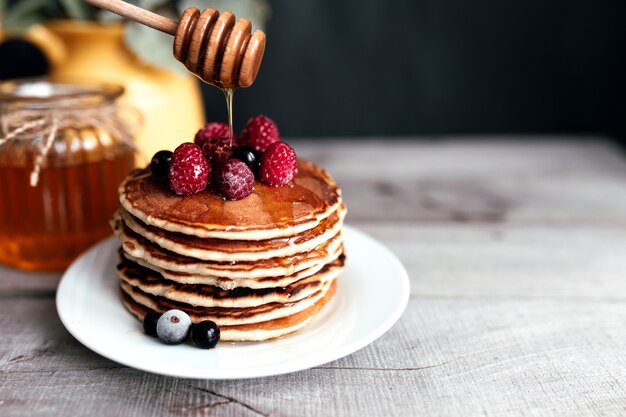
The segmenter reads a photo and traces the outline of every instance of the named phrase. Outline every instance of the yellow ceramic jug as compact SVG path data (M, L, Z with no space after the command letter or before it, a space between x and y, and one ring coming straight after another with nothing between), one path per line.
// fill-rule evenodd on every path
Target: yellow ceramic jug
M136 108L142 113L144 120L137 143L143 157L148 159L157 151L163 149L173 150L179 144L186 141L192 141L196 132L204 122L204 113L198 80L192 74L181 74L158 68L141 60L125 46L123 38L123 24L119 23L106 24L76 21L52 21L42 25L35 26L28 31L27 38L41 48L50 60L52 67L51 76L106 81L123 85L127 90L120 101Z

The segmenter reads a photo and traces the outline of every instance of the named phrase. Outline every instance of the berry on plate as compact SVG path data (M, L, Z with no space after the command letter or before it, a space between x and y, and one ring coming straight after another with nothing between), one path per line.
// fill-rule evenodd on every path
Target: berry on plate
M162 314L155 312L148 312L145 316L143 321L143 325L144 333L148 335L156 337L157 335L156 329L158 321Z
M164 344L180 344L184 342L189 335L192 323L190 317L183 311L174 309L163 313L157 322L156 331L158 337Z
M219 165L213 179L215 188L220 195L231 200L239 200L248 196L252 193L254 181L254 175L248 166L242 161L238 159L232 159Z
M199 146L193 143L186 142L177 147L172 156L170 163L168 176L170 188L178 195L189 195L197 193L205 189L208 182L211 167Z
M229 137L229 126L227 123L219 122L209 122L197 132L194 141L198 146L202 147L208 140ZM233 137L233 147L236 143L236 137Z
M241 133L238 142L239 145L244 145L249 146L261 152L264 152L270 144L280 141L280 135L277 126L272 120L267 117L262 115L258 115L249 119Z
M268 147L261 157L261 164L259 170L259 177L262 182L271 186L282 186L291 182L297 171L297 159L296 154L293 148L284 142L275 142Z
M193 325L192 332L192 339L195 344L199 347L205 349L209 349L214 348L217 344L220 338L220 330L218 326L214 321L206 320Z

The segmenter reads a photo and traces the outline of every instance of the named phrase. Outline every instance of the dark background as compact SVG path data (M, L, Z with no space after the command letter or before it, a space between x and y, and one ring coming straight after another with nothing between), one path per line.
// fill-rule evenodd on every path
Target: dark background
M503 133L602 133L624 140L626 133L626 1L622 0L526 0L522 1L448 0L399 0L393 1L319 0L313 1L271 0L272 16L266 29L268 40L266 55L256 82L251 88L239 90L235 96L235 122L239 129L250 115L261 113L276 119L283 135L289 137L379 135L417 135ZM224 100L219 90L205 85L204 92L208 120L225 120Z
M273 15L267 26L268 43L266 55L256 84L236 95L237 120L261 111L274 118L287 136L384 135L507 132L600 132L624 137L626 117L626 1L476 0L398 0L394 1L320 0L309 2L272 0ZM205 95L209 110L221 115L222 99L218 92L207 89Z

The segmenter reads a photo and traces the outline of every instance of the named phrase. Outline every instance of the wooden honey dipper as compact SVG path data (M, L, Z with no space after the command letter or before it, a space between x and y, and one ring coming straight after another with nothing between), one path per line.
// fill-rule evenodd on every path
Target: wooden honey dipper
M233 89L250 86L256 79L265 49L266 37L264 32L260 30L251 33L251 24L249 20L242 18L236 21L234 14L228 11L221 13L215 9L209 8L201 12L195 7L186 9L178 22L120 0L85 0L86 2L160 31L174 36L173 50L175 58L184 64L186 68L206 82L225 89Z

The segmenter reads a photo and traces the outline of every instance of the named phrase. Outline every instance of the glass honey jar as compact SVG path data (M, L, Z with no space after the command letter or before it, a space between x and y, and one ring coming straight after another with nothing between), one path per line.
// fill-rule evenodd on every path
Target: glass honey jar
M117 186L134 166L133 122L115 102L123 92L123 87L113 85L65 83L46 80L27 80L0 82L0 263L27 270L63 270L85 249L111 233L108 222L117 207Z

